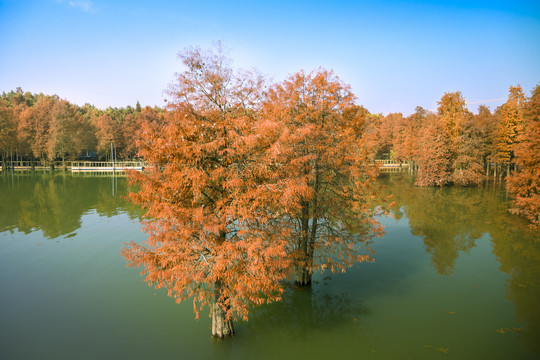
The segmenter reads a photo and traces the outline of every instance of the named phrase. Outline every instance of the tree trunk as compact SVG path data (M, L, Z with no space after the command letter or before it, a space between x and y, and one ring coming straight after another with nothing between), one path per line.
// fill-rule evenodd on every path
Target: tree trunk
M304 200L302 201L301 222L301 229L298 247L301 256L296 261L294 273L295 283L298 286L311 286L311 274L309 254L309 209L310 205L309 201Z
M302 250L304 258L297 267L295 273L295 283L297 286L310 287L312 280L312 270L314 251L314 247L317 233L318 221L318 217L317 213L318 207L319 175L319 169L317 160L315 160L314 169L315 174L314 191L314 195L311 201L311 205L307 201L303 207L303 214L304 216L302 237L304 238L302 242ZM309 220L310 216L312 220L311 225L311 229L309 229ZM311 208L311 217L309 213L310 206Z
M304 264L300 264L296 266L295 271L295 285L302 287L310 287L311 285L312 277L312 273L310 269Z
M212 336L218 338L222 339L234 335L234 329L232 319L227 319L227 307L221 303L224 299L221 299L222 285L220 280L217 280L214 285L214 299L212 313Z

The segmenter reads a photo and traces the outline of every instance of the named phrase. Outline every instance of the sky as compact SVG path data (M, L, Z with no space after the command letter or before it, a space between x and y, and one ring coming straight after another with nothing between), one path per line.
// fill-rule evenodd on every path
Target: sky
M174 74L185 70L176 55L190 46L208 49L217 41L222 41L229 49L234 66L243 69L256 69L273 82L279 82L302 69L307 72L321 67L333 71L345 83L350 85L357 98L356 102L374 113L400 112L409 116L417 106L436 111L438 100L447 92L460 91L474 112L481 101L493 110L505 101L510 86L520 84L528 95L540 81L540 1L316 1L221 1L215 0L191 1L17 0L0 0L0 93L20 88L33 93L55 94L79 105L90 103L100 108L134 106L138 100L142 106L164 106L164 91L175 78Z

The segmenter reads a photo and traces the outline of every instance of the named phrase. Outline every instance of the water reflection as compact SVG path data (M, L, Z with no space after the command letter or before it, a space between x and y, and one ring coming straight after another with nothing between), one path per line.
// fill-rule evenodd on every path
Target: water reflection
M336 346L336 338L339 334L340 343L344 343L341 349L342 354L348 353L352 356L364 351L370 351L374 340L365 324L365 320L372 315L371 310L364 306L360 299L352 297L345 290L338 293L327 292L326 282L330 281L329 277L315 282L312 289L297 288L292 283L287 286L281 302L260 306L253 310L250 315L250 319L246 324L247 330L251 335L249 348L243 349L254 353L244 353L242 358L260 358L262 352L269 358L279 357L288 351L292 353L298 352L302 344L311 343L310 349L301 349L306 357L312 352L315 358L320 358L326 351L330 357ZM268 334L272 334L272 343L280 343L280 349L270 349L268 345Z
M126 212L131 219L139 218L141 210L123 198L127 190L127 179L123 177L83 175L56 172L54 173L8 173L0 176L0 201L2 205L0 209L0 232L17 230L26 234L40 229L44 236L50 239L73 233L80 228L82 215L94 210L100 215L109 217Z
M385 191L393 194L397 204L393 212L396 218L407 217L412 234L422 237L426 251L430 253L433 266L439 274L448 275L455 271L456 261L461 253L466 253L475 246L475 242L486 233L490 236L494 254L501 265L499 269L508 275L506 282L506 298L516 305L516 322L525 324L525 329L517 328L519 337L523 346L536 354L540 354L540 307L538 303L540 299L540 231L529 229L525 220L508 213L508 201L505 188L499 185L487 184L481 188L421 188L413 185L415 180L405 175L391 175L380 180L386 185ZM514 324L501 324L501 328L510 327Z
M398 204L393 211L399 222L387 219L388 235L376 241L376 262L359 264L345 274L335 274L332 279L316 276L312 292L288 286L282 302L258 307L251 312L249 322L238 324L238 337L209 347L208 322L194 322L190 304L172 305L166 296L153 296L140 281L137 271L127 271L119 252L123 241L133 238L142 240L146 237L138 232L138 224L128 223L124 216L92 222L81 216L90 213L105 216L127 213L132 220L140 216L139 210L121 198L127 189L127 179L58 173L0 175L0 284L0 303L6 311L2 314L0 354L31 354L25 358L38 358L40 353L60 353L82 349L89 340L96 344L91 358L104 351L132 358L166 357L193 358L262 358L342 358L538 358L540 331L540 233L529 230L521 219L508 214L505 189L501 187L429 189L416 187L413 180L399 175L381 179ZM48 239L64 235L74 241L36 246L23 234L41 230ZM487 279L486 283L472 291L474 282L463 280L470 277ZM523 329L519 332L498 333L497 329ZM435 347L450 348L448 355L436 351ZM19 341L39 343L40 347L29 347ZM75 324L85 331L71 331ZM20 232L11 236L5 231Z
M431 254L432 264L439 274L448 275L454 272L457 259L461 253L468 253L475 245L475 241L481 238L484 234L489 232L489 226L493 221L493 214L502 211L506 211L506 202L504 191L499 187L469 188L448 187L438 188L427 188L414 186L411 178L406 175L390 175L382 180L387 186L385 191L393 194L397 206L392 212L398 219L405 215L408 219L412 234L423 238L426 251Z
M536 354L540 354L540 308L539 304L540 298L540 233L529 230L510 221L508 217L503 215L495 218L491 226L491 232L493 247L493 251L501 265L500 269L509 276L505 284L506 290L506 298L512 301L516 307L516 320L525 324L525 330L518 335L524 347L531 350Z

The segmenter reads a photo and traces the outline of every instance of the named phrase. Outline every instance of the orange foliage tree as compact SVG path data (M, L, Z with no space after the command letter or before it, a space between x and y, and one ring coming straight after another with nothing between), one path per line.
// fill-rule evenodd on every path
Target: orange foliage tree
M82 151L83 146L82 144L84 124L81 116L79 115L75 106L64 100L59 100L54 105L51 111L51 115L49 131L49 137L46 150L50 161L60 157L63 161L67 157L74 160Z
M452 170L453 154L451 150L452 146L450 138L448 133L443 125L434 114L429 114L425 117L428 121L426 126L418 137L418 151L419 171L416 184L422 186L443 186L452 182Z
M510 172L510 168L515 162L514 148L519 141L519 138L523 131L524 126L523 121L523 107L526 99L521 86L510 86L508 100L496 110L496 115L498 119L498 126L496 132L495 146L493 160L500 165L505 165L507 176Z
M45 159L48 152L48 144L50 137L50 128L52 121L52 113L54 105L60 100L55 96L39 96L35 105L32 107L27 108L21 112L19 126L20 137L22 141L28 143L33 156L37 158Z
M427 122L431 120L427 117L432 115L423 108L418 106L415 110L415 112L406 118L396 122L393 139L393 144L394 160L403 161L407 161L410 167L415 166L414 162L418 161L420 150L422 132Z
M371 164L371 152L361 134L362 122L361 109L353 107L354 96L347 85L329 71L321 70L307 74L301 71L271 88L264 109L264 116L278 124L281 132L274 146L275 160L279 165L276 172L278 179L288 179L288 187L298 211L290 218L289 227L293 230L289 250L295 262L294 272L296 284L304 286L311 284L312 271L328 269L343 271L355 262L368 260L371 253L367 242L372 236L380 234L382 230L373 217L375 210L370 201L373 194L376 171ZM358 120L353 124L348 123L352 118ZM367 250L362 253L362 246Z
M473 184L479 184L483 179L483 171L482 134L480 129L476 124L473 116L466 107L466 102L459 92L445 94L439 102L438 114L429 121L424 131L420 156L420 169L417 184L421 185L442 186L450 184L465 186Z
M0 99L0 154L2 157L2 166L5 168L9 152L13 150L15 147L17 136L17 124L14 113L13 108L9 107L7 103Z
M277 164L265 160L276 129L257 117L264 87L261 77L246 73L233 71L227 56L219 45L217 52L203 52L198 49L189 49L179 55L187 69L178 75L170 90L169 110L162 126L157 122L145 121L141 131L140 152L149 165L148 172L133 175L141 190L130 197L147 209L144 227L149 236L144 245L132 243L122 251L130 266L141 266L146 281L158 288L168 288L168 294L178 302L192 298L196 315L208 304L212 319L212 334L216 337L232 336L234 332L232 318L235 314L247 320L249 305L279 300L283 290L279 281L286 276L289 263L286 250L290 231L282 224L287 215L287 198L284 187L268 183Z
M532 222L532 227L540 227L540 84L535 89L530 99L524 106L523 116L524 120L524 130L519 138L519 142L514 151L516 159L517 169L508 179L508 186L510 193L514 198L514 203L515 207L512 211L525 217Z
M480 131L481 135L481 141L479 145L479 149L482 155L483 165L485 166L487 175L489 175L490 167L488 163L493 150L495 135L495 130L497 126L497 118L493 115L488 107L484 105L480 105L478 108L478 114L473 117L474 126Z
M124 140L124 147L120 155L124 158L132 159L137 155L138 149L136 141L139 137L140 128L142 123L146 122L153 123L163 123L164 111L146 106L145 108L141 108L137 113L127 115L122 125L122 136Z
M104 114L96 118L94 116L93 120L97 129L96 133L97 143L97 150L103 154L108 154L107 158L112 159L114 156L114 148L123 148L123 141L119 122L109 116L109 115ZM113 148L111 150L111 143Z

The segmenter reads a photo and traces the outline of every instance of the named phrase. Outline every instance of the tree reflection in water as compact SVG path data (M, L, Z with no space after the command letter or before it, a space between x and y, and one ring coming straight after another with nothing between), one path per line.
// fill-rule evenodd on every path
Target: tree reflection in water
M501 265L500 270L508 275L506 282L506 297L516 305L516 322L526 324L524 331L518 333L523 346L534 353L540 354L540 308L538 304L540 297L540 231L528 228L528 223L519 217L508 214L508 199L504 185L487 183L482 187L461 188L457 187L429 188L416 187L412 178L404 174L385 176L381 181L386 185L385 192L393 194L396 204L393 213L396 218L407 217L412 234L422 237L427 252L431 254L431 261L438 274L449 275L455 271L456 262L461 253L466 253L475 246L475 242L485 234L489 235L495 256Z
M299 288L291 284L287 286L281 302L255 307L250 314L250 319L245 326L250 335L250 342L249 347L244 347L244 351L249 351L254 353L244 353L245 358L261 358L261 351L266 358L272 358L288 351L294 352L301 351L306 357L319 358L328 351L328 356L336 356L330 352L335 350L335 336L328 336L329 333L338 332L343 335L339 337L343 343L343 353L357 354L372 351L374 340L364 323L366 318L371 316L371 311L363 305L359 300L349 296L348 292L332 293L326 293L326 283L331 278L328 276L319 282L315 279L313 288ZM271 349L267 346L269 333L274 337L269 343L280 343L280 349ZM316 346L307 346L315 342Z
M538 231L529 230L524 222L515 222L501 212L490 225L490 230L493 246L493 251L501 265L500 269L509 275L505 283L506 291L506 298L514 303L516 307L516 321L525 323L526 327L518 335L524 347L540 355L540 308L539 304L540 298L540 235ZM503 324L509 326L512 324Z
M52 239L72 233L81 227L81 216L94 210L101 216L111 217L120 213L127 213L131 220L140 217L141 213L140 209L123 198L127 190L127 181L125 177L83 175L55 172L53 173L8 173L0 175L0 188L1 200L3 204L0 215L0 232L9 231L19 231L27 234L40 229L46 238Z
M501 334L493 333L500 337L516 336L525 350L540 355L540 308L537 303L540 298L540 232L528 229L525 221L508 213L505 188L489 184L480 188L423 188L414 186L414 179L399 174L380 179L388 193L392 193L396 202L393 212L396 218L408 217L410 232L421 237L425 250L429 254L434 271L445 277L453 276L460 256L474 248L478 239L491 239L492 251L500 265L500 270L507 274L505 298L515 303L515 322L497 325L501 328L522 328L522 332ZM216 344L215 351L226 357L228 350L233 358L240 352L246 358L275 357L288 349L302 352L307 358L335 357L336 340L345 353L357 358L364 354L368 356L381 340L370 332L371 311L362 304L362 300L345 286L336 286L334 293L321 279L319 284L314 283L313 290L302 290L289 286L282 302L254 308L248 322L239 327L239 336L227 344ZM0 232L10 231L28 233L41 230L46 238L71 237L80 228L82 215L93 213L110 217L124 212L133 220L140 216L140 210L122 198L127 189L127 180L120 176L114 183L111 176L101 177L60 173L0 174ZM354 286L377 286L372 278L354 282ZM351 273L357 272L365 278L365 274L358 268ZM374 319L385 314L372 314ZM396 285L384 284L394 290ZM327 334L339 334L337 338ZM276 343L283 345L275 348Z

